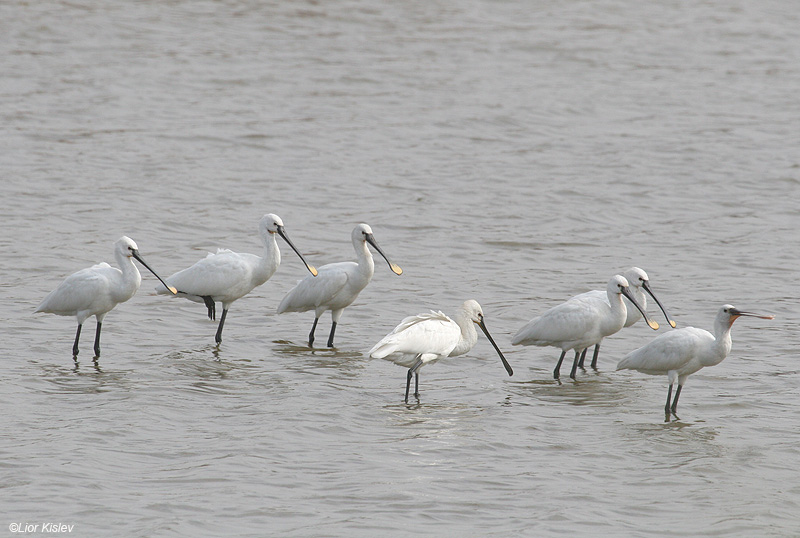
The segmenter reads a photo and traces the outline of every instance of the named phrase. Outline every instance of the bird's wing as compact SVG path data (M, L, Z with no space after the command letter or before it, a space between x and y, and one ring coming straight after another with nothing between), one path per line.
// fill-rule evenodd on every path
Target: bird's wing
M512 345L558 345L563 342L568 342L580 339L592 327L593 321L591 312L596 306L597 300L581 300L575 299L563 303L552 308L539 317L533 319L516 333L512 341Z
M43 312L67 315L72 315L78 310L88 309L98 297L108 295L112 282L112 278L115 272L121 275L120 271L103 262L94 266L77 271L66 278L59 286L46 296L34 312Z
M599 290L592 290L575 296L569 300L604 299L607 303L607 292Z
M278 306L277 313L306 311L329 302L346 286L348 279L348 270L357 265L353 262L340 262L319 267L317 276L310 275L302 280L291 290L287 294Z
M166 279L167 283L177 289L180 293L197 296L214 296L226 294L233 286L250 281L252 268L244 256L229 250L220 249L217 253L210 254L193 265L172 275ZM169 293L161 283L155 290L159 293Z
M658 336L643 346L627 354L617 365L617 370L624 369L630 369L656 375L679 369L692 359L704 345L714 341L714 337L708 331L692 327L688 327L673 330Z
M409 360L417 355L426 354L437 357L445 357L456 347L461 336L461 331L457 324L441 312L430 312L407 317L368 352L371 358L384 358L409 367L412 364L405 364L404 360Z

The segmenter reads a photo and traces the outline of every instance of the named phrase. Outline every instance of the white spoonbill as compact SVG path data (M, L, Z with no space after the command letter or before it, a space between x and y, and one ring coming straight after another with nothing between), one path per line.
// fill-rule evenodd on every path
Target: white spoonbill
M653 298L665 316L669 324L672 328L676 327L675 321L671 320L665 308L655 295L650 286L648 276L645 271L637 267L633 267L621 274L627 279L634 297L643 310L647 311L647 297L642 290L643 289ZM627 317L623 327L629 327L639 321L642 317L641 313L637 308L632 308L632 303L626 300ZM599 290L593 290L573 297L575 298L598 297L605 300L607 296L606 292ZM592 369L597 369L597 362L599 351L600 341L595 346L591 364ZM587 348L582 351L577 367L583 368Z
M345 307L349 306L369 283L374 273L374 263L372 255L367 247L367 243L373 246L385 259L394 273L398 275L402 275L402 269L388 259L377 243L369 225L361 223L354 228L351 235L352 241L357 257L357 262L344 262L328 264L319 268L319 276L315 278L307 277L299 282L283 299L277 309L277 313L315 311L315 319L309 337L309 347L313 346L315 330L320 317L327 310L331 311L332 325L327 346L332 347L336 327Z
M606 298L591 297L573 298L548 310L541 316L533 319L519 330L513 338L512 345L529 345L558 347L563 350L553 373L555 379L559 379L561 365L567 351L576 350L570 377L574 379L581 350L598 343L605 337L618 332L623 326L627 315L622 296L627 297L641 312L650 327L657 331L659 324L650 320L632 295L628 282L622 275L616 275L608 281Z
M647 344L629 353L618 363L617 370L630 369L652 375L667 375L669 380L668 394L665 409L667 422L671 413L676 416L677 404L682 388L688 376L707 366L714 366L723 361L730 352L732 343L730 333L734 321L742 315L764 319L774 319L773 315L762 315L738 310L729 303L720 308L715 319L714 334L702 329L687 327L665 333L655 338ZM673 386L677 379L678 385L674 398L671 402Z
M283 221L276 214L266 214L259 220L259 233L264 245L264 253L263 257L247 253L237 253L227 249L219 249L193 265L168 277L167 283L178 290L177 295L196 302L203 302L207 306L209 319L215 319L215 302L222 302L223 311L215 337L216 344L221 344L224 323L231 304L268 280L276 271L280 264L281 258L275 235L280 235L298 255L313 276L317 274L316 269L308 264L302 255L288 237L285 231ZM155 290L160 294L168 293L165 286L158 286Z
M513 370L496 344L486 328L481 307L476 300L466 300L452 319L440 311L420 314L406 317L392 332L388 334L369 351L370 357L389 360L408 369L405 399L407 404L412 373L415 377L415 397L419 398L418 386L419 370L424 365L446 357L458 356L469 352L476 344L478 336L474 324L481 328L497 352L509 376L513 375Z
M136 243L126 235L115 241L114 248L115 257L120 269L115 268L104 262L76 272L66 278L57 288L47 295L35 311L67 316L76 316L78 325L73 347L73 356L77 357L79 350L79 340L83 323L88 317L95 316L97 322L94 346L95 356L100 357L100 336L103 320L106 314L118 304L129 300L137 291L141 283L141 276L131 258L135 258L161 281L164 282L145 262L140 255Z

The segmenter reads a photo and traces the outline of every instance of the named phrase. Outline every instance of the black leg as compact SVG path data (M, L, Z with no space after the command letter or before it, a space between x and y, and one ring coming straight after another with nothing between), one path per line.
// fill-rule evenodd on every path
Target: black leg
M576 350L574 359L570 375L570 378L574 380L576 379L576 374L579 358L581 354L581 351ZM585 352L586 349L582 350Z
M418 389L419 381L419 375L417 370L415 373L415 391L414 396L417 398L419 398L419 393Z
M560 377L560 368L561 366L566 353L566 351L562 351L562 353L555 368L553 373L554 379L559 379Z
M97 323L96 332L94 347L95 357L99 357L100 355L100 337L102 324L103 323L99 322Z
M409 369L407 375L407 381L405 393L405 400L404 398L405 403L408 403L408 398L410 386L410 383L412 375L412 369Z
M579 366L582 370L584 367L584 362L586 354L588 348L585 348L582 352L578 363L578 368Z
M223 311L219 325L215 337L216 344L220 344L222 341L222 334L224 323L229 309L223 309Z
M207 308L208 312L208 317L211 321L215 319L215 302L211 296L201 296Z
M676 413L678 400L682 389L682 385L679 384L676 391L675 396L672 403L671 410L673 415L677 418L678 418Z
M600 347L600 343L597 343L595 347L591 364L592 369L597 370L597 361Z
M668 422L670 417L670 407L672 395L672 391L673 387L670 383L668 390L668 394L666 403L665 408L666 421Z
M315 339L314 334L319 320L320 319L315 317L314 322L312 326L312 328L309 334L309 347L313 347L313 343Z
M327 344L327 347L332 348L334 347L333 343L335 330L336 330L337 323L332 321L332 325Z
M82 326L80 323L77 328L77 330L74 342L73 349L73 356L76 357L79 353L79 340L81 332Z

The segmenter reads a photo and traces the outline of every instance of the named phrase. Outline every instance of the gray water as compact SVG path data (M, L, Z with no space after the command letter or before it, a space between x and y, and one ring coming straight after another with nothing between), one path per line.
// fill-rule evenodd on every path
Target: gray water
M635 1L188 2L12 1L0 3L0 194L2 198L0 277L4 354L0 377L0 535L12 536L10 525L72 524L71 536L797 536L800 532L800 383L797 287L800 183L800 14L795 3L775 0ZM32 313L43 297L73 271L112 258L112 243L123 234L136 240L145 259L165 277L220 247L258 254L257 220L267 211L281 215L291 238L313 265L354 259L349 233L357 222L370 223L381 246L406 272L396 277L378 257L374 279L342 317L334 351L305 346L313 314L274 314L281 297L306 273L298 258L283 244L283 264L272 279L232 306L219 349L203 305L154 295L155 279L145 271L140 292L105 317L102 357L92 362L93 319L86 323L80 358L71 358L75 319ZM722 303L777 316L773 322L743 317L733 328L733 351L724 363L692 375L681 397L680 420L663 422L666 378L613 370L618 359L655 336L642 322L604 341L599 368L559 384L551 378L558 349L510 347L511 336L530 319L578 292L603 288L610 276L635 264L648 271L653 288L678 323L709 329ZM468 297L481 302L489 328L516 372L510 379L484 337L470 353L422 369L419 402L402 403L406 371L386 361L368 359L365 352L405 316L434 308L450 313ZM316 335L323 345L330 325L327 314Z

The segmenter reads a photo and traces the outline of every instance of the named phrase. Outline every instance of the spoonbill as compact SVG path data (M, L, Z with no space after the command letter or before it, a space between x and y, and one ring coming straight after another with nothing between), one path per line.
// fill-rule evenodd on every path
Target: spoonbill
M497 352L509 376L513 375L513 370L496 344L485 326L483 312L478 302L474 300L466 300L452 319L440 311L434 311L406 317L392 332L388 334L369 351L370 357L389 360L408 369L405 398L407 404L412 373L415 377L415 391L414 396L418 398L419 369L424 365L446 357L458 356L469 352L476 344L478 336L474 324L480 327Z
M351 238L357 257L357 262L344 262L328 264L320 267L318 278L307 277L299 282L283 299L277 309L277 313L315 311L315 319L309 335L309 347L313 346L315 330L320 317L327 310L331 311L332 325L327 344L328 347L333 347L335 329L345 307L349 306L369 283L374 273L374 263L372 255L367 246L368 242L385 259L394 273L398 275L402 275L402 269L388 259L377 243L369 225L362 223L353 228Z
M617 370L630 369L652 375L667 375L669 380L668 396L665 407L666 421L670 419L670 412L677 418L676 412L679 396L688 376L707 366L714 366L723 361L730 352L732 343L730 334L733 322L740 316L746 316L764 319L774 319L773 315L764 315L741 311L729 304L721 306L716 316L713 334L705 330L693 327L687 327L661 334L645 345L626 355L617 365ZM671 402L673 386L677 379L678 385L674 398Z
M647 297L642 290L643 289L653 298L661 310L664 314L667 321L672 328L676 327L675 321L671 320L664 307L651 289L648 276L645 271L637 267L633 267L621 274L628 280L634 297L643 310L647 310ZM642 318L641 314L639 310L631 307L631 303L629 301L626 305L627 317L623 327L628 327L634 324ZM593 290L573 297L575 298L598 297L605 300L608 297L605 291L597 290ZM592 369L597 369L597 361L601 342L598 342L595 346L591 364ZM587 348L582 351L577 367L583 368Z
M117 304L127 301L136 293L141 283L141 276L131 258L135 258L157 278L164 282L143 259L139 253L136 243L126 235L114 242L114 254L120 269L115 268L104 262L76 272L66 278L57 288L47 295L35 311L66 316L76 316L78 325L73 347L73 357L79 354L79 342L82 325L87 318L95 316L97 322L94 346L95 357L100 357L100 337L103 319ZM171 293L176 293L175 288L170 288Z
M582 350L598 343L605 337L617 332L623 327L627 314L626 308L622 298L623 294L641 312L651 329L658 330L658 323L651 321L636 300L630 290L628 281L622 275L616 275L609 280L605 298L592 296L579 298L573 298L548 310L541 316L533 319L519 330L513 338L512 345L530 345L559 347L563 350L553 373L555 379L559 379L561 366L567 350L575 350L575 356L570 376L574 381L579 356Z
M309 265L287 235L281 218L274 214L266 214L260 219L258 227L260 236L264 245L264 253L263 257L247 253L237 253L227 249L220 249L215 253L211 253L193 265L168 277L167 283L178 290L177 295L195 302L204 302L207 308L209 319L215 319L216 310L215 302L222 302L223 311L215 337L216 344L221 344L223 327L231 304L271 278L280 265L281 257L275 236L279 234L297 254L313 276L317 275L316 269ZM160 294L168 293L166 287L158 286L155 291Z

